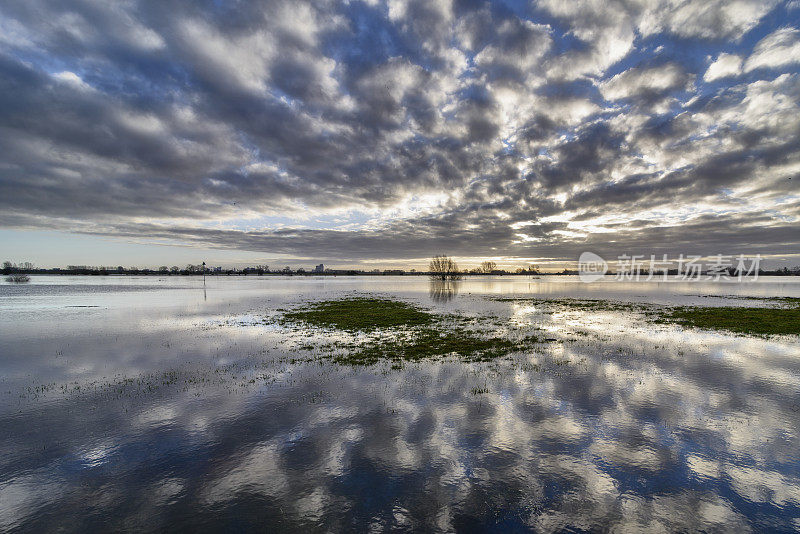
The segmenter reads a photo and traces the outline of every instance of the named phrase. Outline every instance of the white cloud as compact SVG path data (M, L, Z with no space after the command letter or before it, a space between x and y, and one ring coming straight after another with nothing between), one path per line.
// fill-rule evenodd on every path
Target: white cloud
M644 0L622 3L594 0L537 0L537 7L569 23L571 34L590 46L586 49L567 52L555 58L548 72L550 76L566 79L575 79L585 75L602 75L608 68L627 56L636 46L636 32L645 37L666 32L682 37L713 40L724 39L737 40L757 25L766 14L777 4L776 0Z
M604 98L608 100L616 100L649 93L658 94L671 90L687 87L690 82L690 78L678 65L670 63L659 67L645 69L633 68L616 75L610 79L599 84L599 89Z
M722 53L708 68L703 78L707 83L718 79L741 74L742 58L738 55Z
M53 74L53 77L60 81L60 82L65 83L82 90L90 90L92 87L85 82L76 74L72 72L68 71L63 71L58 73Z
M195 57L198 67L205 70L205 76L221 83L234 83L244 89L256 92L263 91L266 87L269 66L276 53L276 44L269 33L262 31L233 39L223 35L207 23L200 20L185 20L180 26L180 34L190 54Z
M757 43L752 54L748 59L745 65L745 71L749 72L758 68L774 68L800 62L800 31L793 28L782 28L764 38Z
M761 80L750 84L747 88L747 97L741 102L745 109L736 109L736 116L741 123L752 129L765 130L779 135L786 136L790 135L800 127L800 115L796 98L791 95L797 95L800 88L800 80L796 74L784 74L770 82Z
M548 76L564 79L576 79L584 75L601 75L607 68L624 58L633 49L635 38L635 22L632 18L632 14L622 5L592 0L576 0L568 2L557 0L540 0L537 6L553 15L570 23L570 33L590 46L584 50L570 51L555 58L548 72Z
M666 31L682 37L709 39L732 39L737 40L757 25L762 18L777 4L776 0L671 0L667 2L655 2L656 9L645 12L640 27L643 36Z
M528 21L519 23L506 20L497 27L497 43L485 47L475 58L475 63L483 68L498 64L505 64L524 71L533 69L550 47L551 43L547 26L534 24Z

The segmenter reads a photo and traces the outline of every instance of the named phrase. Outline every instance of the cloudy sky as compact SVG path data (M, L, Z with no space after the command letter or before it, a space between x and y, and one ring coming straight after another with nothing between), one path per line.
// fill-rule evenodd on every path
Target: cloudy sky
M776 261L800 265L800 2L764 0L556 0L483 2L479 0L264 1L4 0L0 6L0 247L5 259L51 264L73 263L158 265L196 261L360 265L421 265L429 255L445 251L467 264L491 257L503 264L575 260L586 249L614 258L622 254L761 254Z

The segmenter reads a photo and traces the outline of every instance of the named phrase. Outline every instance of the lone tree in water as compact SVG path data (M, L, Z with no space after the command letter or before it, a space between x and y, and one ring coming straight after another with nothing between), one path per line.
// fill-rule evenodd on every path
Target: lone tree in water
M457 280L461 278L461 274L456 263L453 259L443 255L437 255L430 261L429 268L429 273L432 278L440 280Z

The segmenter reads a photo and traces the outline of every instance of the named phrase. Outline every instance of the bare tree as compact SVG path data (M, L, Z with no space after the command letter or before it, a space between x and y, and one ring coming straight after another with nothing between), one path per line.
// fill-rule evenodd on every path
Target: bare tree
M461 274L455 261L445 255L437 255L430 261L429 268L429 273L431 277L440 280L457 280L461 278Z
M480 272L486 274L490 274L494 271L496 270L497 266L495 262L490 261L486 261L481 264L480 268Z

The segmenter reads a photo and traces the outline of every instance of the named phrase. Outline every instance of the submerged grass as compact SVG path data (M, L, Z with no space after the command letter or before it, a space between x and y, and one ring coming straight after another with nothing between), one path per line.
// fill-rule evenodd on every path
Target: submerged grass
M800 299L795 297L757 297L727 296L723 298L751 299L772 302L778 306L770 307L756 307L734 306L723 307L709 306L667 306L636 302L627 302L599 299L573 299L567 298L555 299L497 298L493 300L512 302L528 302L544 305L554 309L565 309L575 311L618 311L639 313L651 322L714 330L719 330L752 335L800 335Z
M666 310L657 322L666 322L686 326L717 330L725 330L740 333L762 335L800 334L800 306L790 308L761 308L739 307L679 307Z
M500 302L513 302L538 305L561 309L565 309L577 311L641 311L651 309L654 305L649 303L616 301L607 299L558 298L503 297L489 297L489 300Z
M326 359L344 365L373 365L385 361L398 370L407 362L454 357L467 362L487 362L515 353L542 349L541 344L557 340L532 334L525 336L511 334L490 317L474 318L430 313L403 302L379 298L355 297L311 303L305 308L283 311L283 320L293 324L295 331L307 332L309 326L340 330L354 334L350 341L343 340L326 347L316 347L303 340L300 349L317 350L317 359ZM800 308L796 301L788 300L775 307L708 307L692 306L674 307L642 303L595 299L501 299L541 303L551 310L610 311L633 313L647 321L754 335L800 334Z
M333 359L338 363L354 365L370 365L383 361L416 361L454 356L466 361L490 361L514 352L531 348L533 344L543 341L534 336L515 341L506 337L486 336L460 328L456 328L442 331L434 328L425 328L406 333L387 340L379 340L366 344L359 350L344 354L336 355Z
M284 318L290 321L300 321L317 326L330 327L346 330L372 330L380 328L406 326L418 326L431 324L434 319L433 315L418 309L406 303L385 299L357 297L339 300L324 301L310 304L309 309L289 311L284 314Z
M290 310L283 313L283 321L359 333L357 340L346 345L346 351L323 356L341 364L356 365L371 365L384 361L398 367L404 362L455 356L465 361L488 361L518 351L531 348L534 344L552 340L541 339L534 335L517 339L465 327L465 325L478 326L471 319L459 316L432 314L406 303L387 299L357 297L311 303L307 309Z

